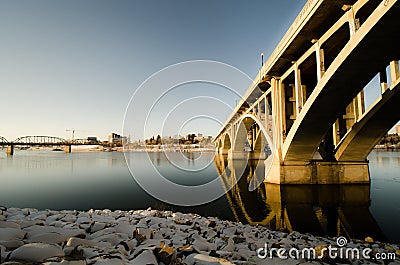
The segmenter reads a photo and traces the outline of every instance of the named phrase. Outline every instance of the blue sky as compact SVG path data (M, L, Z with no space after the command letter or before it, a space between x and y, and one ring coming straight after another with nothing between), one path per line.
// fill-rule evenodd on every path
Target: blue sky
M169 65L189 60L215 60L234 66L253 78L260 67L260 53L264 52L266 58L271 53L305 3L305 0L233 1L104 1L100 0L76 1L18 1L0 1L0 87L1 91L0 118L1 122L0 135L10 139L26 135L53 135L67 138L72 135L65 129L76 128L76 137L97 136L103 139L111 132L121 132L124 113L130 98L139 85L151 75ZM203 134L215 133L213 128L204 128Z
M72 134L64 130L75 127L77 138L92 135L104 138L112 131L121 132L124 113L130 98L136 88L149 76L167 66L187 60L200 59L220 61L234 66L254 78L260 65L260 53L270 54L306 1L287 0L261 1L147 1L74 1L0 1L0 85L2 101L0 107L0 135L10 139L25 135L55 135L69 138Z

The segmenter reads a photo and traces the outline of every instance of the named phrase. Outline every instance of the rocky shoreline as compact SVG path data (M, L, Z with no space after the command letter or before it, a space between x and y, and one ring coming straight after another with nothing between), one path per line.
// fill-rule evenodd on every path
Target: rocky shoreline
M331 247L341 247L340 239L319 237L295 232L287 233L270 230L264 227L247 225L210 217L149 209L132 211L90 210L86 212L71 210L60 211L12 208L0 207L0 240L1 264L9 265L13 264L69 264L73 265L96 264L108 264L112 265L133 264L137 265L156 264L172 265L217 264L225 265L234 264L400 264L400 250L399 245L374 242L372 238L366 238L365 241L353 240L346 241L346 247L361 251L370 250L367 257L351 258L340 256L333 259L326 250ZM279 257L278 249L293 250L292 254L308 249L316 253L317 257L311 258L300 256L293 258ZM264 256L270 252L272 256Z

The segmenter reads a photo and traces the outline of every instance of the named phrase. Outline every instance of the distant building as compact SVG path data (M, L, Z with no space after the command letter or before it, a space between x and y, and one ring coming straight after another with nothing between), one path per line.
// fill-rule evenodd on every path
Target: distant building
M97 138L98 137L91 136L93 137L87 137L87 141L90 143L98 143L99 142Z
M202 133L198 133L196 138L198 141L202 141L203 139L204 138Z
M115 133L111 133L108 137L108 143L109 145L118 146L122 146L122 145L127 143L128 142L128 138Z

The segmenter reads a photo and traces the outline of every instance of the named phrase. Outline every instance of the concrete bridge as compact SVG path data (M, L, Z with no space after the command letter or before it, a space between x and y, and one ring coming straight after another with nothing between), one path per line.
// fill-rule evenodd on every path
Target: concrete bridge
M368 154L386 132L400 120L399 101L400 74L399 69L400 45L400 3L396 0L309 0L275 50L261 69L257 76L216 137L215 143L220 154L228 155L230 159L266 159L265 182L280 184L314 184L369 183ZM382 94L369 109L365 109L363 88L377 75L380 80L380 86L376 88Z
M17 138L13 141L9 141L0 135L0 146L8 146L6 151L7 155L14 155L14 146L65 146L65 152L70 153L73 145L100 145L101 143L97 141L82 139L66 140L62 138L58 137L50 136L26 136Z

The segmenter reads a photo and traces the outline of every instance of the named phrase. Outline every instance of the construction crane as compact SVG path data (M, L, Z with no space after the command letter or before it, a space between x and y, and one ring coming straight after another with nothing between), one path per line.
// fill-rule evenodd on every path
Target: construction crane
M66 131L72 132L72 140L74 140L74 137L75 129L66 129Z

